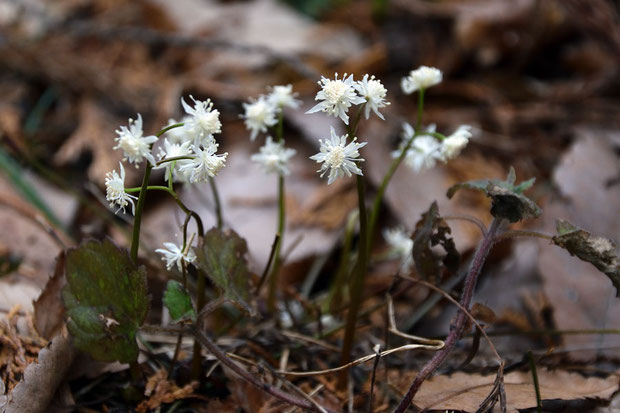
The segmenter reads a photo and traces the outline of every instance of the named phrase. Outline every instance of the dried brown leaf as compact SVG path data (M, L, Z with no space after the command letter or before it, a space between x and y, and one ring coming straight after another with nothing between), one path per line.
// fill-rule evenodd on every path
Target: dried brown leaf
M65 308L62 302L60 293L66 282L64 275L65 259L64 250L58 256L54 272L41 293L33 303L34 311L34 324L39 334L50 341L60 330L64 323Z

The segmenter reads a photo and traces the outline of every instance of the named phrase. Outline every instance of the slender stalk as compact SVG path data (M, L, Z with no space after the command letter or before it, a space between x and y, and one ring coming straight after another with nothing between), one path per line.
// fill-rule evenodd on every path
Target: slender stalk
M269 277L269 284L267 306L269 312L274 312L276 308L276 303L279 281L280 269L282 261L280 253L284 238L285 226L285 195L284 176L281 172L278 177L278 215L277 232L278 238L275 250L273 265ZM279 144L284 144L283 133L283 111L281 107L278 114L278 122L276 126L276 138Z
M275 311L276 298L277 294L279 279L280 268L282 263L280 251L282 245L285 228L285 196L284 177L281 173L278 178L278 226L277 230L278 238L278 242L276 246L273 265L269 279L269 292L267 304L270 312Z
M424 98L425 90L426 89L422 88L418 90L418 101L417 114L415 130L417 132L419 132L421 128L422 124L422 120L424 103Z
M535 390L537 406L537 413L542 413L542 403L538 377L537 372L536 366L534 358L532 351L528 351L527 354L532 375L533 383Z
M460 309L452 323L450 332L446 339L444 348L436 353L417 375L394 413L404 413L410 405L415 395L423 383L446 359L458 341L462 336L466 325L467 315ZM503 223L503 219L499 218L494 218L486 234L477 250L466 278L463 292L461 298L460 303L463 308L469 309L477 280L488 254L496 240L496 236Z
M147 191L148 184L152 168L151 164L147 162L142 184L135 212L130 256L134 263L137 263L138 251L139 246L140 232L142 213L144 207Z
M214 177L209 177L209 182L213 197L214 201L215 208L216 222L217 228L221 230L223 226L222 214L221 203Z
M340 364L343 365L348 364L351 360L351 352L355 336L357 317L361 302L364 282L367 271L368 261L367 239L368 231L368 225L367 214L365 204L365 186L363 176L357 176L358 201L360 228L360 235L357 266L356 264L350 292L350 302L346 320L345 333L341 355ZM339 375L338 385L341 389L346 387L348 376L348 368Z
M216 344L212 342L206 334L194 326L192 330L197 343L201 344L223 364L244 380L261 390L285 402L309 411L321 412L318 408L308 401L300 399L281 390L265 382L263 382L244 369L228 357ZM333 413L330 409L329 412Z

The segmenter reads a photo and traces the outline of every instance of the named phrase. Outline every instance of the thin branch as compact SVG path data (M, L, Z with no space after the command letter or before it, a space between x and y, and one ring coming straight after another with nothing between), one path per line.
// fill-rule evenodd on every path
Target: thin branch
M467 215L447 215L449 216L444 216L440 217L446 220L459 220L469 222L475 224L480 230L483 236L485 236L487 231L487 229L484 223L476 217Z

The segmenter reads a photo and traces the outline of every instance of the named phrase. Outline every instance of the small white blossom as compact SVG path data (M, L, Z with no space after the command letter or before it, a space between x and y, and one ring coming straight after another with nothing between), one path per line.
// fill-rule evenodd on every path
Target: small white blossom
M355 138L347 145L347 135L338 136L332 126L331 131L331 140L319 140L320 144L320 152L310 157L318 163L323 163L317 172L321 172L322 178L329 169L328 185L336 179L345 176L350 177L352 174L363 175L362 171L355 162L365 160L359 157L359 149L366 145L366 142L361 143L357 143Z
M184 116L180 122L172 118L168 120L167 127L179 123L184 123L185 125L180 127L172 128L166 132L166 136L172 144L181 144L187 141L192 142L195 140L195 132L188 130L187 125L190 122L191 118L190 116Z
M385 99L387 91L383 84L373 76L366 74L361 81L359 81L355 84L355 88L361 96L365 98L366 102L364 113L366 119L369 119L370 111L371 109L380 119L384 120L383 115L377 110L390 104Z
M464 149L472 135L471 132L471 127L467 125L460 125L454 133L442 141L441 146L441 156L443 161L454 158L459 155L462 150Z
M107 172L105 179L106 193L106 198L110 203L111 209L116 204L120 208L114 213L118 213L122 209L125 213L125 207L130 203L132 207L132 214L135 214L135 206L133 200L138 198L125 192L125 186L124 182L125 178L125 172L122 163L119 163L120 169L120 175L114 170L111 172Z
M189 181L193 183L196 182L206 182L209 177L215 177L224 166L228 153L216 154L218 144L213 141L203 149L196 145L191 146L196 157L191 161L179 168L181 172L189 174Z
M196 255L188 248L186 252L182 251L180 247L173 243L169 242L164 242L163 244L166 249L157 249L154 251L163 255L162 261L166 261L166 266L167 270L171 270L171 269L175 263L179 271L182 271L182 262L184 261L188 264L192 262L196 259Z
M251 131L250 139L254 141L259 132L266 132L268 127L274 126L278 121L276 118L276 106L269 102L267 98L263 96L256 100L251 100L250 103L244 103L243 106L245 110L245 114L241 116L245 120L244 122L247 129Z
M185 128L188 134L194 135L194 143L198 145L202 144L207 146L213 135L221 132L221 123L219 117L219 111L213 108L213 104L209 98L205 101L196 100L191 94L190 97L194 103L193 107L189 106L181 97L181 101L184 111L191 117L185 120Z
M429 135L422 135L415 138L407 152L405 158L405 163L415 171L418 172L423 169L428 169L434 167L438 159L441 159L441 144L433 137ZM396 158L400 156L402 150L397 150L392 153L392 157Z
M342 79L338 79L338 75L336 72L334 80L328 79L324 77L318 82L322 89L316 95L315 100L323 100L305 113L314 113L320 111L325 112L336 117L340 117L344 123L348 125L349 118L347 114L348 108L354 105L362 104L366 102L365 98L357 95L355 89L355 83L353 79L353 75L349 76L345 73Z
M285 107L289 107L295 109L299 106L300 102L296 99L297 93L293 93L292 85L290 84L288 85L278 85L273 87L270 94L267 97L268 102L275 106L279 110Z
M296 151L293 149L285 148L283 142L279 143L275 143L270 136L268 136L264 145L260 148L259 153L251 155L251 160L260 163L264 168L267 173L276 173L285 175L289 175L288 165L287 165L290 158L295 155Z
M403 228L398 227L396 228L388 229L384 230L383 235L390 247L389 253L391 257L397 257L401 259L401 267L405 272L409 272L413 263L412 250L414 242Z
M191 156L191 151L189 147L191 143L189 140L182 143L170 143L166 137L163 147L159 147L159 160L166 158L171 158L183 156ZM169 179L170 169L174 166L172 170L174 181L187 181L187 176L177 170L182 166L191 163L191 160L185 159L164 163L157 168L166 168L165 177L166 182Z
M157 137L153 136L149 136L143 137L143 123L141 115L139 113L136 120L129 118L128 127L122 126L116 132L119 136L114 140L119 143L112 149L122 149L125 156L124 160L126 160L130 163L135 163L136 168L143 159L147 159L154 166L155 160L151 152L151 144L157 141Z
M421 89L425 89L438 84L442 81L442 72L438 69L426 66L422 66L417 69L410 72L409 75L401 80L401 88L405 94L410 94Z

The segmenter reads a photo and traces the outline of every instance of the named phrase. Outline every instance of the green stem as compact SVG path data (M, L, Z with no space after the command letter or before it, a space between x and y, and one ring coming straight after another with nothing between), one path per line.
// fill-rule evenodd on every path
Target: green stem
M346 321L345 332L340 362L341 366L351 361L351 352L355 336L357 317L360 306L365 277L367 272L368 256L367 244L368 226L367 216L365 204L365 188L363 176L357 175L358 202L360 229L360 236L358 252L358 260L355 269L350 293L351 297ZM345 389L348 377L348 369L342 372L339 377L339 387Z
M343 290L346 284L348 278L349 272L350 257L352 248L352 243L355 227L355 223L357 219L357 214L351 213L345 228L342 250L338 267L328 295L327 303L328 307L323 310L327 311L329 310L334 311L343 301Z
M542 406L541 395L538 378L536 366L534 358L532 351L528 351L527 354L532 375L533 383L535 390L537 406L537 412L542 413Z
M218 190L215 181L213 177L209 177L209 182L214 202L217 228L221 230L223 226L221 203Z
M279 173L278 182L278 228L277 226L278 241L275 252L273 265L269 279L269 288L267 306L268 304L268 311L273 312L275 309L279 279L280 268L282 263L280 254L285 228L285 196L284 175Z
M148 184L152 168L151 164L147 162L141 189L138 200L134 218L134 222L130 255L132 260L137 263L140 233L141 219L146 197Z
M184 123L182 122L180 123L178 123L170 125L160 130L156 135L158 137L159 137L168 131L172 129L184 126Z
M284 176L281 172L278 177L278 215L277 232L278 238L275 251L273 266L270 272L269 279L269 284L267 304L268 311L273 313L276 308L276 301L278 290L281 262L281 247L283 243L285 228L285 195ZM283 110L281 108L278 114L278 122L276 126L276 138L279 144L284 144L283 133Z
M424 95L425 91L422 87L422 89L419 89L418 98L417 116L415 130L418 134L420 130L422 125L422 119L424 103Z

